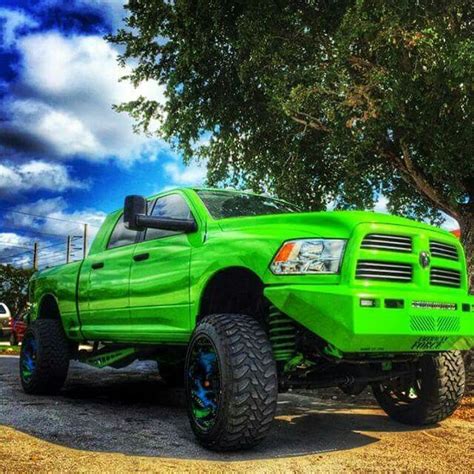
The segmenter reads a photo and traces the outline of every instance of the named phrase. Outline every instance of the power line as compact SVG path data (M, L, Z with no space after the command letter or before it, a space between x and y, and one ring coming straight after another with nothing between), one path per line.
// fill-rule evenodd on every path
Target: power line
M64 256L65 258L65 253L52 251L49 251L49 253L39 254L38 257L41 258L45 259L54 258L61 258Z
M4 208L0 208L8 212L33 217L44 219L48 219L57 221L64 222L79 224L83 225L87 224L92 227L99 228L99 226L84 222L78 221L59 218L55 217L45 216L34 214L28 213L21 211L16 211Z
M39 250L40 252L46 249L54 247L61 246L65 245L65 242L61 242L56 244L50 245L44 247L40 247ZM14 258L25 254L29 254L30 252L21 252L21 253L13 255L14 256L7 256L10 258ZM33 251L33 248L31 248L31 252Z
M66 260L62 258L60 259L43 259L43 261L39 261L40 266L41 265L45 265L53 263L66 263Z
M12 245L14 244L4 243L0 242L0 246L2 246L10 248L19 248L30 249L30 247L26 246Z
M37 235L42 235L59 238L64 238L67 236L65 235L44 232L35 230L26 229L25 230L23 226L16 226L12 224L10 224L6 227L2 226L3 229L12 230L21 229L19 230ZM74 235L73 238L82 238L82 235Z

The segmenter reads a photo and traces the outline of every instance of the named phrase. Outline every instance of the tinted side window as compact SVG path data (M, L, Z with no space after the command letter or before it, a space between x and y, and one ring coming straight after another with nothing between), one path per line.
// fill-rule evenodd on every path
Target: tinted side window
M123 222L123 214L118 221L113 231L108 244L107 248L109 249L123 246L133 244L136 240L137 232L132 230L126 229Z
M190 210L184 198L177 194L171 194L157 199L152 209L151 215L157 217L162 217L178 219L189 219L193 218ZM180 233L175 231L170 231L148 228L146 232L145 240L150 240Z
M4 304L0 304L0 314L6 314L6 310L4 306L2 305Z

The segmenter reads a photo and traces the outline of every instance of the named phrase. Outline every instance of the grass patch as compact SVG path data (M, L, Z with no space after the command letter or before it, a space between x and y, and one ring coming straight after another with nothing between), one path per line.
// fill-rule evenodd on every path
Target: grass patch
M19 355L20 353L20 348L17 344L17 346L0 346L0 355Z

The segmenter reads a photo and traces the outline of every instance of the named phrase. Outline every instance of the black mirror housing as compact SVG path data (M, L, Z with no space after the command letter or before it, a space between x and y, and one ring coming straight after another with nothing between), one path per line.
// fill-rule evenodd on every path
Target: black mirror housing
M125 198L123 219L124 225L127 229L141 232L147 228L151 228L189 233L197 230L196 222L192 219L176 219L172 218L148 216L147 213L147 201L143 196L135 195L130 195Z
M131 230L140 231L144 230L144 227L140 226L138 216L145 216L147 211L147 205L146 200L143 196L135 195L130 195L125 198L124 209L124 224L126 228Z

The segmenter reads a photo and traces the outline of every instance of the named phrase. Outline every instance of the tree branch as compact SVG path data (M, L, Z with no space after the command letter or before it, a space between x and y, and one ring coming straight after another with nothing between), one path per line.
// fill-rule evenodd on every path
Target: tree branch
M326 132L326 133L330 131L330 129L320 121L313 117L308 114L301 112L296 112L295 115L290 115L291 119L300 124L304 125L305 127L309 127L317 130ZM304 116L306 118L300 118Z
M388 157L396 169L401 172L403 179L409 184L416 187L416 188L421 194L438 208L457 220L459 220L461 216L460 210L456 207L452 206L439 190L436 189L427 179L423 172L413 163L408 146L401 141L400 143L400 147L402 151L402 157L397 156L393 151L385 151L384 155Z

